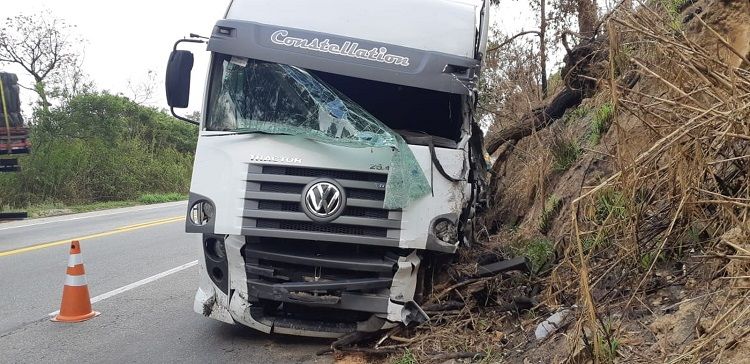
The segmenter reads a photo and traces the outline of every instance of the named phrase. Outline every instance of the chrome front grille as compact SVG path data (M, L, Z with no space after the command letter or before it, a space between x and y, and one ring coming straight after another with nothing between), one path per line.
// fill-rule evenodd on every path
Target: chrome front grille
M381 173L314 168L250 164L246 179L246 192L243 213L243 234L249 236L312 240L376 245L397 247L401 222L401 211L384 209L383 204L387 174ZM314 222L302 211L301 202L304 186L320 178L330 178L339 183L346 191L346 207L341 216L329 223Z
M257 228L263 228L278 229L299 231L303 231L327 233L343 235L353 235L368 236L387 237L387 229L375 227L358 226L350 225L343 225L332 223L323 224L311 222L292 221L265 219L257 219Z
M366 217L380 219L388 219L389 215L389 210L358 207L347 206L343 212L342 216ZM258 202L258 210L301 212L302 212L301 207L299 202L270 201L264 200Z
M387 174L339 170L323 169L300 167L276 166L267 166L263 166L263 174L285 175L292 176L312 177L316 178L323 177L346 180L361 181L378 182L385 183L387 179Z

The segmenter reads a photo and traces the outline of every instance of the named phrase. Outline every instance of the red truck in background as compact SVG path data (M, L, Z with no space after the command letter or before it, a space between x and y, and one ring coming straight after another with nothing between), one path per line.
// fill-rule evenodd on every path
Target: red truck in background
M20 171L20 165L17 156L27 154L30 152L31 145L29 139L29 130L24 125L20 107L21 105L19 91L18 79L16 74L0 72L0 173L12 172L16 172ZM23 212L0 212L0 221L12 219L22 219L27 217L27 214Z
M0 161L0 172L16 172L20 169L17 159L13 158L8 158L5 156L28 154L31 146L28 137L28 129L24 125L20 105L18 78L15 74L0 72L0 154L3 158Z

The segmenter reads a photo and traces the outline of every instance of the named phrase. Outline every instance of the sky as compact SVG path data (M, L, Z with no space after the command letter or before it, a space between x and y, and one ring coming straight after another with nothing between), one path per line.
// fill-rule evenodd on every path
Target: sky
M4 2L2 6L3 17L21 14L29 15L48 9L54 17L63 19L68 23L77 27L75 31L85 39L83 70L95 84L97 89L130 96L128 81L137 84L147 81L149 69L156 72L156 89L150 106L166 107L163 84L164 72L168 58L175 41L191 33L209 36L214 23L224 15L229 1L167 0L94 1L90 0L26 0ZM188 49L196 53L196 63L194 68L192 89L197 95L191 97L191 109L198 109L207 67L207 52L203 52L205 46L198 45ZM27 103L35 99L31 91L22 90L23 98ZM21 77L24 71L6 66L0 66L5 71L15 72ZM24 77L26 84L30 84L29 79Z
M45 10L77 27L76 32L86 40L82 46L85 50L83 68L98 89L131 96L128 86L129 81L136 85L147 81L149 69L156 73L156 87L150 106L167 108L163 84L166 63L175 41L192 33L209 36L215 22L223 16L229 0L137 0L123 1L79 0L24 0L20 1L4 1L2 7L2 18L19 14L29 15ZM509 32L532 27L534 22L523 1L501 1L500 7L492 12L495 24ZM203 45L191 46L182 46L196 54L196 61L192 75L190 110L199 110L208 62L208 55ZM22 69L5 66L0 66L2 70L17 73L27 85L31 84ZM31 91L22 90L26 113L30 111L29 104L36 99Z

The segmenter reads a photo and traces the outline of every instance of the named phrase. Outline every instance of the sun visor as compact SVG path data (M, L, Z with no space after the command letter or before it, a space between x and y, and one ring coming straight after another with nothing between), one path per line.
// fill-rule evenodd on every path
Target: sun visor
M208 45L209 51L277 63L292 65L303 68L371 80L457 94L471 94L474 90L479 62L474 59L439 52L429 51L360 39L287 27L283 27L238 20L220 20L216 25Z

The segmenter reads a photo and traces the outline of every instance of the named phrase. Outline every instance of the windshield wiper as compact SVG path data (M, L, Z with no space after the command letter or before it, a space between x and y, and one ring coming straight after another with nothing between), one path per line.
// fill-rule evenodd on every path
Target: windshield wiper
M215 137L228 136L239 135L252 134L275 135L292 135L294 134L286 133L270 133L261 131L251 130L237 130L235 131L229 131L225 134L221 134L203 135L203 137Z

